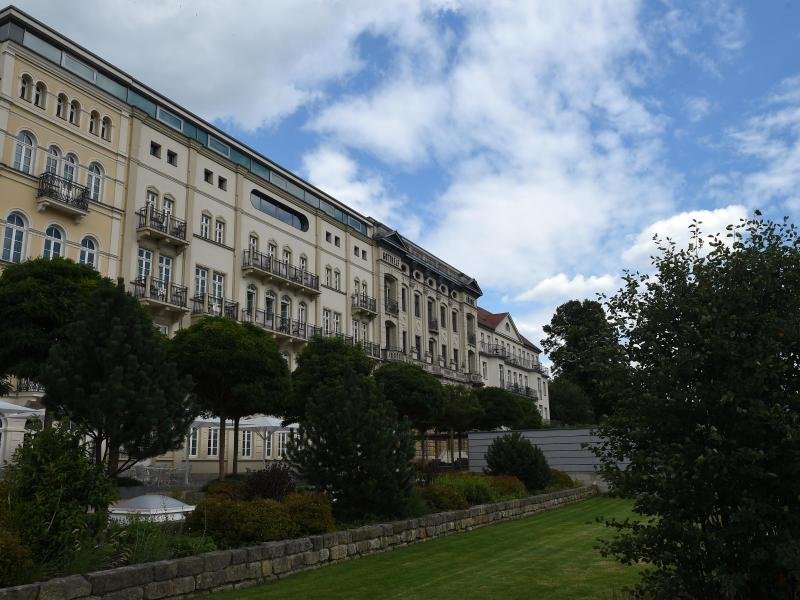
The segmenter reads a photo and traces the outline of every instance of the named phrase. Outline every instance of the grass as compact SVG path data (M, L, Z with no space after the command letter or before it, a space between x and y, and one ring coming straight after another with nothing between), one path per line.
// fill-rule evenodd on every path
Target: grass
M214 600L233 600L282 598L305 599L384 599L400 598L515 599L532 598L555 599L593 598L608 599L621 597L622 588L636 582L638 570L601 557L595 548L597 538L611 534L603 525L596 522L598 516L623 518L632 515L629 501L597 497L520 520L490 526L319 569L304 572L261 586L214 595Z

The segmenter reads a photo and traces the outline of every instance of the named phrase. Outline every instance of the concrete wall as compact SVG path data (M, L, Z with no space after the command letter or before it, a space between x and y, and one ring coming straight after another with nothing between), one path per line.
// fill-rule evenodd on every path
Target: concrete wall
M583 447L585 443L590 446L598 443L600 438L592 434L592 430L587 428L579 429L548 429L519 431L523 437L542 450L550 467L566 472L579 481L604 487L603 482L596 473L599 461L588 447ZM486 453L493 440L509 433L502 431L496 432L469 432L469 463L471 472L482 472L486 466Z
M584 499L597 493L594 488L584 487L529 498L473 507L469 509L436 514L420 518L368 526L299 539L265 543L251 547L219 551L184 558L130 566L21 586L0 589L0 600L76 600L84 598L114 600L157 600L163 598L189 597L206 593L253 586L300 571L384 551L501 521L517 519Z

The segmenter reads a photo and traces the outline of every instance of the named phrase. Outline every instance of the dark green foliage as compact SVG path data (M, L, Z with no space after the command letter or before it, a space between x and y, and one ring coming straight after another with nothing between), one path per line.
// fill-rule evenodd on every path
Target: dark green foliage
M296 483L290 467L284 462L278 461L269 463L264 469L248 474L244 480L245 494L248 499L260 498L277 500L281 501L296 488Z
M468 431L478 428L483 414L483 410L481 405L472 389L458 385L444 385L442 410L436 424L438 430L450 432L448 446L451 457L462 456L463 435ZM457 437L457 445L453 437Z
M40 369L45 362L52 344L60 339L60 331L66 325L73 322L77 311L81 306L89 292L100 282L101 278L97 271L86 265L77 264L67 259L59 258L51 260L41 258L6 266L0 277L0 374L10 374L38 381Z
M576 482L565 472L550 468L550 479L549 488L557 490L564 489L569 489L577 486Z
M234 419L238 425L239 418L258 413L269 414L280 414L290 390L290 381L288 367L272 337L260 328L223 317L207 317L190 327L179 331L171 342L172 355L181 373L190 375L194 384L193 392L203 410L220 418L220 440L226 440L226 419ZM223 479L226 473L225 443L219 449L219 477ZM234 466L238 460L238 452L234 452ZM239 436L234 436L236 445Z
M113 484L103 473L102 467L92 464L82 443L80 434L69 430L65 424L26 435L24 442L15 452L11 463L7 466L1 488L0 529L11 526L17 530L24 546L30 549L37 564L63 559L81 543L94 537L106 526L107 509L114 496Z
M197 504L195 510L187 516L185 523L187 530L193 533L210 536L219 547L235 547L260 542L284 539L288 537L290 526L288 512L282 504L273 500L238 501L214 498L207 498Z
M293 493L286 496L282 503L288 514L290 523L289 532L289 537L295 538L326 533L334 531L336 527L330 504L323 493Z
M631 392L620 405L616 415L598 429L605 443L598 451L603 463L603 473L618 494L635 498L635 511L646 518L641 524L613 523L621 535L604 549L625 563L642 562L653 566L641 585L652 597L738 598L791 598L800 589L800 236L793 225L763 221L757 212L755 218L728 227L728 238L703 238L695 222L690 246L686 250L664 241L654 262L655 275L625 274L623 288L608 301L608 312L634 364ZM622 456L632 461L625 471L616 467Z
M443 404L443 397L442 386L436 378L416 365L397 362L388 362L376 369L374 375L379 391L384 398L394 404L400 418L406 417L418 431L423 432L433 427L442 412Z
M464 509L469 507L469 503L461 490L451 485L440 485L435 483L419 488L419 493L432 512L439 512Z
M486 455L487 467L486 472L493 475L512 475L522 481L529 492L543 489L548 485L550 478L550 472L549 467L542 451L525 439L517 431L497 438L490 445Z
M503 389L494 387L483 387L474 392L482 410L477 425L480 429L491 430L501 427L515 427L525 418L530 400L526 400Z
M532 400L520 397L519 400L521 402L523 411L521 419L514 425L514 429L538 429L544 427L542 416L537 405Z
M134 478L123 476L119 476L114 479L115 484L119 487L138 487L143 485L142 482Z
M302 422L305 418L306 403L313 398L320 398L324 396L324 389L319 386L319 381L341 381L351 377L365 377L370 375L374 366L373 362L360 347L346 344L335 338L317 338L308 343L298 358L298 366L291 376L292 390L285 404L276 413L284 418L284 422L289 423Z
M216 545L210 537L188 535L182 531L184 523L159 523L144 519L139 519L120 527L114 538L117 548L118 557L116 561L126 564L136 564L178 558L216 550Z
M384 516L399 515L412 487L413 473L411 462L414 452L413 442L407 421L398 421L394 406L377 393L374 381L369 375L369 362L362 349L352 347L337 339L316 338L310 342L299 359L299 364L294 374L295 392L302 390L306 395L298 435L291 439L287 450L289 458L301 479L329 496L337 515L361 517L368 513Z
M141 460L181 447L186 429L199 412L187 393L187 385L178 378L174 364L167 359L166 342L153 327L151 317L142 306L120 286L103 279L75 314L74 321L62 328L60 340L51 347L47 363L41 370L40 379L47 390L45 404L63 413L92 439L96 447L95 461L107 461L109 474L114 475ZM126 462L119 464L120 447L126 453ZM107 457L100 453L107 443Z
M225 500L243 500L248 499L248 495L245 489L245 485L244 480L228 478L224 480L215 480L207 483L203 488L207 497Z
M489 483L488 478L468 473L453 474L443 475L438 478L436 484L442 487L449 487L461 493L470 505L486 504L496 501L496 496L494 491Z
M608 322L602 304L593 300L571 300L558 307L549 324L542 327L547 336L541 343L553 362L554 375L568 379L578 385L590 398L594 415L598 419L610 414L626 388L628 368L625 355L614 327Z
M589 397L579 385L562 376L555 378L548 386L551 415L552 419L565 424L590 424L595 422L592 404Z
M488 482L495 494L497 501L522 498L528 495L526 487L520 479L511 475L496 475L492 476L486 476Z
M4 525L0 527L0 588L22 584L29 581L34 568L33 558L30 549L23 545L17 532Z

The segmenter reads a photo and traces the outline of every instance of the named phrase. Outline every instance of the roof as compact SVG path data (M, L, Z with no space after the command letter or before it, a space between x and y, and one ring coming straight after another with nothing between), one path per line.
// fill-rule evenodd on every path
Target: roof
M169 496L154 494L147 494L129 499L120 501L114 504L111 508L111 512L124 513L135 513L146 514L176 512L190 512L194 507Z
M43 414L45 410L39 409L34 409L20 405L14 404L0 399L0 414L19 414L23 413L28 414Z
M511 316L509 312L496 313L492 313L480 307L477 307L478 324L480 325L495 331L502 321L507 317L511 320ZM543 351L535 345L527 338L517 331L517 333L523 345L538 353Z

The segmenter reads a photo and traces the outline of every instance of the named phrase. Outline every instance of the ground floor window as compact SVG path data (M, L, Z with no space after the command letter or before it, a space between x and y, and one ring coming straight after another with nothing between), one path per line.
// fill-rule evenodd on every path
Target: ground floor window
M242 452L241 450L242 457L252 457L252 431L242 431Z
M209 457L218 455L219 433L219 428L210 428L208 431L207 454Z

